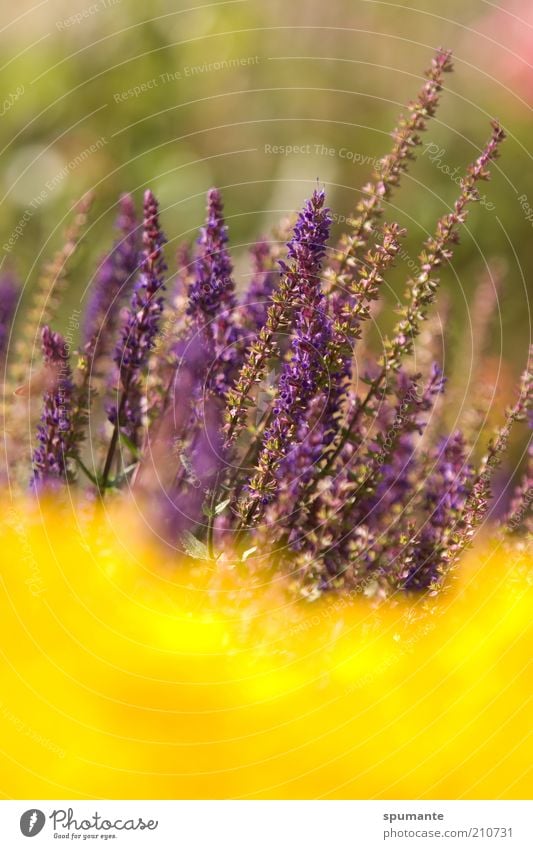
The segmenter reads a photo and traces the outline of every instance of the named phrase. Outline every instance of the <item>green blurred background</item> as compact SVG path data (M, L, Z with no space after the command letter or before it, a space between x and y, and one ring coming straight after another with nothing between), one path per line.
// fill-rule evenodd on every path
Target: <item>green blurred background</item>
M404 256L389 281L388 303L394 307L422 241L454 199L458 188L448 173L474 159L490 132L489 119L497 115L510 135L487 190L487 206L474 209L451 267L442 273L444 287L451 293L451 318L445 341L448 361L471 355L472 297L478 281L494 258L501 258L508 268L490 334L490 361L481 378L494 385L503 403L528 355L533 223L527 220L527 203L533 208L533 171L531 164L533 67L533 10L531 0L505 3L503 12L484 0L397 3L368 0L332 0L328 3L238 0L205 4L156 0L147 5L133 0L20 0L16 5L2 4L0 15L2 102L0 244L4 246L28 208L33 210L12 250L2 250L4 267L15 266L29 295L40 264L58 248L71 205L89 187L97 191L90 226L60 318L64 324L71 310L79 306L96 261L113 237L114 206L121 191L132 191L138 199L147 185L160 197L171 253L182 238L192 239L203 218L205 191L214 183L223 189L239 286L244 286L247 272L245 247L285 213L299 207L318 179L327 187L329 204L340 219L349 215L371 170L370 159L388 152L391 132L402 105L415 95L435 47L443 45L455 51L455 73L448 76L442 106L425 139L426 145L387 213L410 229ZM286 155L270 151L273 146L300 145L302 150ZM392 310L379 317L385 330L391 322Z

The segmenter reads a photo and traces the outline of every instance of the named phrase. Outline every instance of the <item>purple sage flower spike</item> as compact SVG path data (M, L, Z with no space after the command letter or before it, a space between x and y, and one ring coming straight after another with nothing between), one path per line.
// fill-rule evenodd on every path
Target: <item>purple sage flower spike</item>
M425 425L425 414L431 410L444 385L441 370L435 364L423 389L419 390L417 380L402 372L397 375L396 403L384 403L379 432L364 445L365 433L355 433L354 452L344 466L338 470L329 487L317 495L305 511L305 523L302 527L309 544L318 544L320 557L326 553L332 565L336 561L340 570L347 567L353 529L365 525L373 536L379 533L380 510L386 508L386 487L393 482L397 495L401 490L401 479L410 469L406 458L412 448L411 435L421 432ZM331 573L337 578L338 572Z
M241 334L237 322L235 286L232 276L233 270L228 250L228 229L224 221L223 204L220 192L213 187L207 194L207 217L205 226L201 228L195 265L195 278L189 289L189 301L187 312L204 340L212 361L208 383L219 395L226 392L232 379Z
M207 218L205 226L201 228L199 240L199 254L196 261L195 280L189 290L189 314L195 318L200 329L204 329L224 308L231 309L236 305L235 288L232 278L232 264L227 250L228 234L223 215L223 204L220 193L216 188L211 188L207 196Z
M456 432L448 440L442 441L438 449L434 469L424 484L424 495L421 508L424 523L411 541L404 556L404 570L400 577L401 587L406 590L427 591L434 592L442 579L446 562L445 556L461 516L462 511L472 487L473 469L467 461L467 453L464 438L460 432Z
M426 241L425 248L420 255L421 274L408 282L407 301L401 311L401 319L396 325L391 339L386 339L378 373L372 380L365 396L359 400L342 435L337 438L335 450L328 457L327 470L332 468L346 441L346 434L350 433L362 417L372 412L373 407L379 399L387 379L401 368L404 359L412 354L414 343L436 297L439 281L436 274L441 267L449 262L453 255L453 246L459 241L459 229L467 219L469 205L479 200L478 182L490 180L488 166L499 156L499 148L506 136L498 122L492 121L492 135L477 159L470 165L461 181L461 190L451 212L439 219L435 234Z
M288 246L288 263L280 262L283 274L289 280L295 312L295 329L291 344L292 353L288 361L284 364L272 413L272 421L266 431L255 474L249 484L244 502L241 506L243 518L246 523L262 511L262 507L273 499L278 488L277 471L282 461L293 446L299 427L304 420L309 401L325 386L327 379L324 364L332 334L332 323L327 311L326 300L322 291L320 275L331 223L330 211L324 206L325 192L316 190L305 205L295 225L293 238Z
M408 107L409 116L401 115L397 126L392 133L393 145L391 152L379 160L371 180L363 187L362 196L351 219L351 232L343 236L338 245L339 260L327 271L327 289L348 290L351 280L359 274L362 267L361 257L367 248L376 223L383 214L384 206L400 183L402 177L415 157L415 151L422 143L421 133L426 130L428 122L435 115L439 102L445 75L453 70L450 51L439 48L434 55L431 65L425 73L426 79L416 98Z
M147 190L144 196L143 243L139 275L114 358L119 372L120 385L118 390L119 400L108 408L108 417L115 427L102 474L102 484L106 486L118 439L119 429L123 429L128 438L136 445L138 441L138 433L143 421L143 413L141 399L143 374L155 341L163 308L164 274L166 270L163 249L166 239L160 227L158 202L151 191Z
M36 487L69 480L69 461L76 444L76 437L73 431L71 411L73 388L72 376L68 356L68 346L60 333L53 333L47 325L42 331L42 348L45 367L47 371L48 385L44 395L41 420L37 433L38 445L33 452L33 475L32 484Z
M446 566L448 571L452 568L460 555L472 542L479 528L486 518L492 494L491 486L495 472L501 465L502 458L508 446L512 428L518 422L531 422L533 411L533 345L529 350L528 364L521 378L519 395L514 405L506 411L505 420L489 443L487 451L475 476L471 491L464 505L457 531L446 552Z

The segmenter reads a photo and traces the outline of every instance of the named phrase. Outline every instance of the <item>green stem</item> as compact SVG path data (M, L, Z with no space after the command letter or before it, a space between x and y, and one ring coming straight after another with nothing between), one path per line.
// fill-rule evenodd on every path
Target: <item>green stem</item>
M218 491L218 485L219 473L214 483L211 495L211 500L208 518L207 537L206 542L209 559L214 560L215 559L214 546L214 529L215 507Z
M119 430L118 421L114 427L112 437L110 442L106 459L101 479L100 488L100 494L103 496L107 487L109 475L113 461L116 448L118 441Z

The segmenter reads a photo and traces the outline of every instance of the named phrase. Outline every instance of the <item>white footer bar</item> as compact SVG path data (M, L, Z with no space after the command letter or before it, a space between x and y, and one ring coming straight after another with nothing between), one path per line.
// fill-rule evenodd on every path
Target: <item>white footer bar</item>
M436 847L497 847L513 849L530 849L533 845L532 804L524 801L441 801L421 802L399 801L29 801L0 801L0 844L6 847L31 846L35 848L76 844L85 846L146 847L196 849L338 849L372 849L376 847Z

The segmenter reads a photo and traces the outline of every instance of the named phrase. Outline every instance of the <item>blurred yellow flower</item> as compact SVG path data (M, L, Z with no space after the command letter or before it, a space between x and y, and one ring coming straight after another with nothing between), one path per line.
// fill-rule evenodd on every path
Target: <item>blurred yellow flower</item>
M312 603L295 600L280 583L259 573L247 578L244 567L198 565L194 570L164 556L135 529L142 524L133 507L103 510L4 501L0 541L3 565L0 610L3 689L0 698L0 721L2 729L0 788L5 796L17 798L473 798L528 798L526 774L532 756L527 747L528 645L531 591L531 560L526 551L493 542L465 557L452 590L431 602L389 603L374 607L366 598L338 596Z

